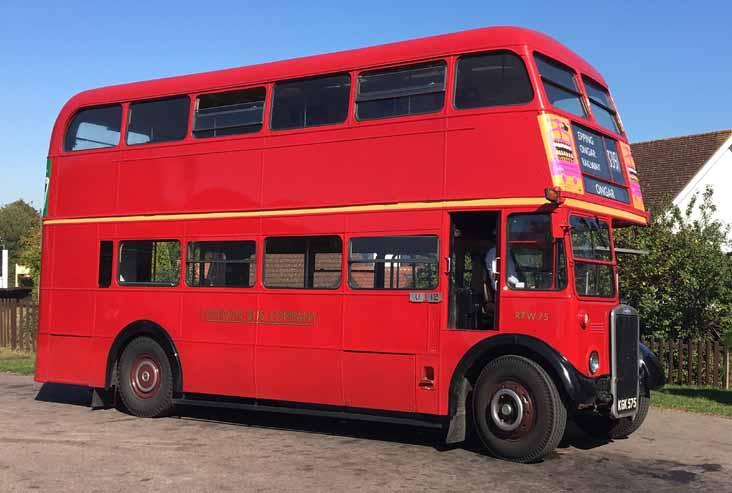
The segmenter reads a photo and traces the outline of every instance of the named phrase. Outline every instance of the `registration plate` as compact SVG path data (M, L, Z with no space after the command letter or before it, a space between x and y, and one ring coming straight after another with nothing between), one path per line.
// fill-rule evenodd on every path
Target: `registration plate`
M638 401L637 397L631 397L633 398L621 399L617 400L617 412L625 412L637 409Z

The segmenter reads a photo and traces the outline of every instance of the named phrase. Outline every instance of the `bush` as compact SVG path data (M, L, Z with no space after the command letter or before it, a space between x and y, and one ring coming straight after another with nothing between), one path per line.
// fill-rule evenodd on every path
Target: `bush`
M620 229L616 231L616 244L620 247L648 250L649 256L619 256L620 298L639 309L642 333L648 337L714 340L720 339L725 331L732 326L732 259L729 254L730 244L728 240L729 226L714 219L713 189L708 188L700 199L695 195L684 212L671 205L652 217L649 227Z

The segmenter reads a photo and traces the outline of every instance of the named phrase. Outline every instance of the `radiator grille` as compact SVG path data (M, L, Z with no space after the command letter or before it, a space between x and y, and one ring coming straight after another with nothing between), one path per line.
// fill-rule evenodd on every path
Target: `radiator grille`
M612 369L614 402L613 411L616 417L634 415L637 409L639 363L639 317L633 308L621 306L613 311L612 336L613 354Z

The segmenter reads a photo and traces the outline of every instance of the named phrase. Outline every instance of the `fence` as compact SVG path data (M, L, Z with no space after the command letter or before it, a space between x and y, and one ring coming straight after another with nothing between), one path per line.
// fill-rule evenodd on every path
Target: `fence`
M642 342L656 354L661 364L668 384L707 386L728 390L731 388L730 379L730 349L723 347L720 341L667 341L663 339L647 339ZM32 351L36 351L36 338L38 318L38 305L28 298L24 299L0 299L0 347Z
M650 339L643 341L657 356L665 374L667 383L682 385L707 386L728 390L730 389L730 348L724 348L720 341L667 341L663 339Z
M38 319L38 305L28 299L0 299L0 347L30 351L36 351L36 338Z

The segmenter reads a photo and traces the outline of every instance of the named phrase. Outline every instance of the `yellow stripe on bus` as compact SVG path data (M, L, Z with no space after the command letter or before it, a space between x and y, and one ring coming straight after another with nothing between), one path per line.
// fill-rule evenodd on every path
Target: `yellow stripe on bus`
M356 212L375 212L405 210L486 207L511 206L539 206L549 204L544 197L529 197L527 198L476 199L426 202L413 202L312 208L222 212L200 213L182 213L118 216L54 219L44 220L45 225L125 222L190 220L265 217L295 215L303 215ZM646 224L645 217L631 213L575 199L567 199L565 204L578 208L622 218L641 223Z

